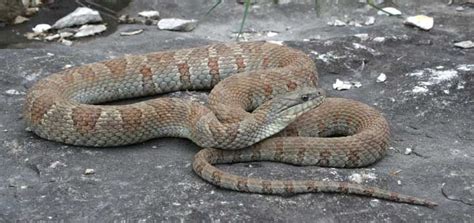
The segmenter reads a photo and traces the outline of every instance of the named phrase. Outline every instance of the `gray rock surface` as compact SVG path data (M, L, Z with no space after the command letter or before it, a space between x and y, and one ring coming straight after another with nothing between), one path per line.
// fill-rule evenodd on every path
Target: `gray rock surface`
M68 146L41 139L26 130L21 114L25 92L34 82L65 67L79 65L131 54L198 46L209 43L234 41L231 34L238 29L243 8L234 1L226 1L192 32L168 32L152 29L135 36L120 36L120 32L142 26L138 25L122 25L112 35L76 42L71 46L38 42L25 45L14 45L25 49L0 49L0 100L2 104L0 108L0 222L17 220L70 221L127 221L255 222L472 222L474 210L472 205L474 174L472 166L474 162L474 101L474 55L472 49L454 48L453 43L474 36L473 29L466 29L474 18L473 10L466 10L461 14L441 1L402 1L399 5L404 14L428 13L441 23L428 32L421 31L404 26L399 18L376 15L375 11L362 7L351 7L334 9L333 1L324 5L318 18L311 5L290 3L282 7L264 3L250 14L245 30L254 32L253 39L285 40L285 44L304 51L316 62L321 77L320 84L331 96L351 98L364 102L381 110L390 123L393 135L392 148L383 160L367 168L351 169L337 169L313 167L301 167L269 162L222 165L222 169L241 175L274 179L329 179L338 181L360 178L364 184L381 187L398 192L432 199L441 205L433 209L362 197L337 194L308 194L286 197L239 193L220 189L203 181L192 172L191 161L198 148L187 140L174 138L155 139L145 143L125 147L100 149ZM167 17L199 18L211 6L195 1L143 1L133 1L124 13L131 14L150 8L158 9ZM374 25L361 27L330 27L325 24L336 10L351 17L374 15L378 21ZM362 87L343 91L331 90L336 79L353 82L361 82ZM271 30L280 34L272 38L256 34ZM174 96L193 98L203 95L186 92ZM375 81L382 72L388 77L382 84ZM353 35L367 32L368 38L361 39ZM427 88L424 92L412 91L417 87ZM407 155L403 154L408 147L413 151ZM93 174L85 174L87 169L93 169ZM373 41L378 37L383 37L384 41Z

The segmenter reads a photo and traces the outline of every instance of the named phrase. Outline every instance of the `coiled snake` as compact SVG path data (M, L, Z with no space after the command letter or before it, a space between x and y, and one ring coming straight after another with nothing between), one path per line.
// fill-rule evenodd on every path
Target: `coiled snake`
M437 205L427 200L352 183L327 181L273 181L236 176L217 169L211 164L264 160L284 162L299 165L316 165L330 167L360 167L370 165L383 157L389 142L389 126L378 111L362 103L346 99L325 98L324 90L317 88L318 76L314 62L300 51L274 44L262 42L232 44L215 44L202 47L129 56L67 69L51 75L37 82L29 91L26 97L24 117L31 130L42 138L73 145L101 147L132 144L158 137L179 137L188 138L198 145L206 148L196 154L193 164L194 171L204 179L218 186L238 191L275 194L289 194L311 192L337 192L363 195L401 202L431 206ZM182 90L200 90L211 89L208 107L192 101L174 98L159 98L126 105L96 105L104 102L153 95Z

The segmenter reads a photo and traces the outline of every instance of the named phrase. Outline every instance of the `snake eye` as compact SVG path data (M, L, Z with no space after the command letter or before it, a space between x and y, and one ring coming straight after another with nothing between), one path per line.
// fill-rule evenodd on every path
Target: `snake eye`
M301 100L305 102L309 100L309 96L305 94L306 95L302 95L301 98Z

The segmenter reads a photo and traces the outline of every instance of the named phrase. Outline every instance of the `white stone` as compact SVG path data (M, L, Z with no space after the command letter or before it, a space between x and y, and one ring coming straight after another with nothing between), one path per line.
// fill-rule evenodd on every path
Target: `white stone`
M415 86L412 90L413 93L424 93L428 92L428 88L424 86Z
M15 89L8 89L10 90L6 90L5 93L9 95L19 95L23 94L19 91Z
M380 200L376 199L373 199L369 201L369 205L372 207L374 207L374 208L379 206L380 204Z
M349 82L342 81L338 79L336 79L336 81L333 85L333 89L341 91L342 90L347 90L351 88L352 86L353 85Z
M102 18L99 13L98 11L85 7L79 7L74 11L62 18L57 21L56 22L53 26L53 28L58 29L91 23L95 23L102 22Z
M375 22L376 21L374 16L371 16L367 17L367 18L364 23L364 25L369 26L369 25L373 25Z
M369 35L366 33L362 33L360 34L355 34L354 36L358 38L362 41L365 41L369 39Z
M270 31L266 33L266 36L269 37L273 37L278 35L278 32Z
M334 21L328 22L328 25L332 26L343 27L341 26L345 26L348 25L344 22L340 20L336 19Z
M432 29L434 25L434 21L433 17L431 17L423 15L418 15L414 16L411 16L407 18L406 19L404 22L406 25L409 25L417 27L424 30L428 30Z
M50 25L46 24L40 24L36 25L33 29L32 28L33 32L38 33L42 33L47 31L51 29L52 27Z
M376 13L379 15L385 15L390 16L390 15L394 16L401 15L402 13L401 11L393 7L384 7L386 8L381 8L385 11L380 10ZM389 14L385 13L388 12Z
M105 31L108 28L104 25L103 24L99 25L84 25L79 28L78 32L74 34L74 37L77 38L89 36L97 34Z
M60 34L56 34L54 35L50 35L45 37L45 40L50 41L52 41L61 37Z
M405 155L409 155L414 151L410 148L406 148L404 153Z
M457 8L456 6L456 11L464 11L464 7L460 6L458 6Z
M170 18L168 19L163 19L158 22L158 28L162 30L182 31L191 31L196 28L197 24L197 20L193 19L189 20L174 18Z
M61 38L68 38L73 36L74 34L75 33L67 32L60 32L59 34Z
M465 49L473 48L474 46L474 42L470 40L466 41L456 42L454 45L454 46Z
M385 41L385 37L375 37L373 40L373 41L378 42L384 42Z
M387 78L385 74L383 73L381 73L377 78L376 82L377 82L381 83L386 81Z
M354 81L353 83L352 81L352 85L357 88L363 87L362 86L361 82L358 81Z
M153 10L149 10L147 11L143 11L138 13L139 16L151 19L159 19L160 14L159 13L158 11Z
M265 41L273 44L281 45L285 45L283 43L283 41L269 40L267 41Z
M90 168L89 168L85 170L84 173L86 175L94 174L95 172L95 170Z

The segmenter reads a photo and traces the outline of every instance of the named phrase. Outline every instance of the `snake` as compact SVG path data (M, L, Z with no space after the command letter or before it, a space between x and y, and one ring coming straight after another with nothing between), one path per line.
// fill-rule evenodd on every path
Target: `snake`
M353 194L430 207L437 206L434 201L349 182L306 180L270 180L237 176L218 169L215 164L257 161L272 161L300 165L315 165L325 167L356 168L370 165L381 159L385 154L390 141L389 124L379 111L363 103L348 99L327 97L325 91L318 86L318 73L314 61L303 52L286 46L267 42L241 42L237 43L218 43L205 46L126 56L64 69L37 81L27 92L24 108L24 119L29 129L41 138L70 145L92 147L105 147L130 145L161 137L174 137L187 138L203 149L195 155L192 166L195 173L207 181L219 187L243 192L281 195L318 192L327 192ZM210 91L207 105L192 100L154 96L177 91L206 91ZM116 105L110 102L145 97L149 99L132 103Z

